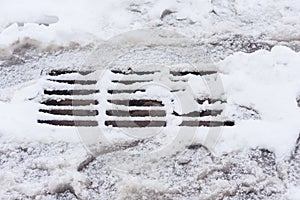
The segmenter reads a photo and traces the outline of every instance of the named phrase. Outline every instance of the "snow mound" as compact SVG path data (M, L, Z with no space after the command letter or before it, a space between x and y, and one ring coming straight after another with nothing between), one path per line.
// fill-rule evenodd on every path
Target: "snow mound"
M300 91L300 70L299 66L300 62L300 54L293 51L285 47L278 46L273 48L270 52L262 50L251 54L237 53L231 56L219 63L220 69L223 73L221 76L223 81L224 87L227 94L228 101L233 107L228 109L228 114L236 115L236 113L230 113L235 110L236 105L242 105L252 109L259 113L261 119L257 120L238 120L234 129L224 129L219 149L226 150L224 149L241 148L248 146L253 147L258 146L269 149L276 152L278 156L283 154L290 153L300 132L300 127L299 123L300 111L296 99Z

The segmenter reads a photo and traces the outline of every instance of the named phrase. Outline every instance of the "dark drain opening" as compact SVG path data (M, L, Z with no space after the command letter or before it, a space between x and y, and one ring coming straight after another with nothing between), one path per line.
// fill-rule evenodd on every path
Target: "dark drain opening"
M100 103L96 100L90 99L73 99L72 96L77 95L89 95L99 93L99 89L61 89L58 84L63 83L72 85L76 84L83 85L96 85L97 81L95 80L83 80L85 79L78 80L74 79L72 80L60 79L56 78L48 78L49 84L56 82L56 84L52 86L56 89L44 89L44 95L59 95L63 96L65 95L70 97L59 99L55 99L53 96L42 102L41 101L45 108L39 110L40 113L46 113L51 114L46 117L51 119L40 119L36 121L41 124L46 124L58 126L79 126L91 127L98 126L98 122L91 118L100 114L97 110L87 108L83 109L74 109L74 106L84 106L97 105ZM95 71L86 71L64 70L53 70L48 73L49 76L57 76L67 74L74 74L87 75ZM63 116L79 116L78 119L70 120L66 118L63 118ZM91 120L88 118L80 121L80 117L90 117ZM59 119L52 117L55 115L61 115ZM61 109L60 105L61 106L69 106L71 107ZM54 109L50 107L51 106L55 106ZM45 106L49 106L47 109Z
M50 99L46 100L40 103L42 104L52 106L85 106L94 105L98 105L99 102L96 100L75 100L71 99L59 100Z
M224 111L220 110L207 110L205 111L195 111L185 114L179 115L178 113L174 112L172 113L176 116L189 117L196 117L211 116L215 116L219 115Z
M163 106L163 103L160 101L147 99L145 100L106 100L110 103L118 105L133 106Z
M144 127L164 127L166 126L166 122L164 121L152 121L148 120L142 121L127 121L123 120L125 121L105 121L105 125L108 126L118 127L123 128L121 127L125 128Z
M142 75L146 75L153 74L157 72L160 72L158 71L131 71L133 70L127 71L115 70L111 70L112 73L119 74L127 75L131 74Z
M144 92L147 90L143 89L138 89L136 90L108 90L108 93L111 94L115 94L126 93L130 93L128 94L133 93L140 92Z
M76 126L91 127L98 126L98 122L96 121L91 121L85 120L87 121L73 120L74 121L68 120L38 120L38 123L43 124L47 124L59 126Z
M221 99L215 99L205 98L203 99L197 99L197 101L199 104L203 104L207 101L209 104L213 104L218 102L222 103L226 103L227 102Z
M197 127L202 126L211 127L228 126L234 126L234 122L232 121L223 121L225 122L219 121L184 121L179 125L182 126L186 126Z
M56 76L66 74L77 73L83 75L87 75L95 71L84 71L68 70L52 70L47 74L51 76Z
M97 81L95 80L62 80L48 79L50 81L60 83L65 83L70 84L74 85L72 84L87 85L93 85L97 83Z
M148 117L146 116L155 117L162 117L166 116L166 112L163 110L132 110L128 111L120 110L107 110L106 113L109 116L126 117Z
M51 95L87 95L92 94L99 93L99 90L44 90L44 94Z
M174 71L169 72L174 76L184 76L189 74L196 75L198 76L209 75L217 73L217 71L184 71L182 72Z
M185 91L185 89L174 89L176 90L172 90L169 92L175 93L176 92Z
M47 113L57 115L63 115L80 116L96 116L98 115L98 111L96 110L68 110L62 109L64 110L54 109L48 110L44 109L40 109L39 112Z

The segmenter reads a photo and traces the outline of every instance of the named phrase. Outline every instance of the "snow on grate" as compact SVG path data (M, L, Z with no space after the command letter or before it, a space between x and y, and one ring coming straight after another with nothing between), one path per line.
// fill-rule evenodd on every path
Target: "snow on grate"
M174 123L170 123L170 118L173 121L180 121L175 126L193 127L204 126L210 127L229 126L233 126L234 122L226 119L222 115L226 100L219 98L195 96L193 101L196 105L196 109L185 112L179 112L175 107L176 98L177 94L184 95L187 89L186 85L191 78L216 75L217 71L173 71L163 72L159 70L147 71L119 70L105 70L105 77L100 79L98 71L81 71L53 70L48 73L45 82L43 99L40 103L39 116L38 123L59 126L88 126L86 127L101 126L132 128L161 127L174 126ZM169 87L160 86L156 84L162 82Z
M77 71L57 70L53 70L48 73L45 85L43 100L40 104L40 108L39 111L40 115L40 119L38 119L38 123L59 126L98 126L98 122L95 120L95 116L99 116L99 112L97 108L92 106L100 105L98 101L94 95L100 92L96 86L97 80L89 80L84 77L94 71Z

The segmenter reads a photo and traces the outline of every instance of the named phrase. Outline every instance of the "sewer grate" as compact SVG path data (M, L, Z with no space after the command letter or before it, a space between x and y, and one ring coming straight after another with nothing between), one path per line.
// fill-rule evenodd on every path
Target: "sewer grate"
M199 97L194 99L197 109L182 113L174 109L174 98L163 98L164 94L156 94L160 92L148 93L149 85L157 83L158 77L164 77L169 85L162 93L171 94L175 94L186 91L186 86L190 77L199 77L216 75L217 71L170 71L166 74L158 70L148 71L135 71L131 70L125 71L114 69L107 72L109 79L97 80L97 71L54 70L49 72L45 81L44 95L40 105L38 123L59 126L70 126L87 127L102 126L118 128L166 127L171 124L167 121L170 117L174 119L180 118L179 123L175 126L188 127L194 127L203 126L210 127L233 126L234 122L222 117L221 118L226 100L219 98Z
M40 108L39 110L40 116L37 123L59 126L76 126L89 127L98 126L98 121L94 118L99 115L99 111L97 107L99 105L99 101L95 98L95 94L99 94L100 90L96 88L97 80L85 78L94 71L79 71L71 70L73 71L63 70L52 70L47 74L46 85L44 90L44 94L43 101L40 102Z

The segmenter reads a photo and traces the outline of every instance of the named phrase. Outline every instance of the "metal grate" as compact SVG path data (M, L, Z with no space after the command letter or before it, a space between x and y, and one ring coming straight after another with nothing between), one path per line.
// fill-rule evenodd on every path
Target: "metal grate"
M45 85L43 100L40 107L39 111L40 115L40 119L38 119L38 123L59 126L98 126L98 122L94 117L99 115L99 111L95 106L99 105L99 101L95 98L94 94L98 94L100 91L96 88L97 80L88 80L85 76L92 73L94 71L77 71L57 70L53 70L48 73ZM72 77L76 77L76 79L72 79Z
M161 74L160 70L146 71L133 71L111 70L107 72L109 78L107 79L105 84L97 80L89 75L96 72L91 71L82 71L52 70L47 75L43 99L40 103L39 116L38 123L59 126L89 126L87 127L100 126L121 127L126 128L165 127L169 125L167 120L170 115L173 119L180 118L181 120L177 126L187 127L208 126L214 127L219 126L233 126L235 122L217 117L222 115L223 109L222 105L226 104L226 100L218 98L195 98L194 100L200 108L186 113L180 114L172 108L173 99L166 103L166 100L156 95L147 94L147 84L152 84ZM171 71L163 78L167 78L172 86L168 88L170 94L185 91L184 85L188 83L188 77L199 76L209 76L217 73L214 71ZM205 103L205 109L201 108Z

